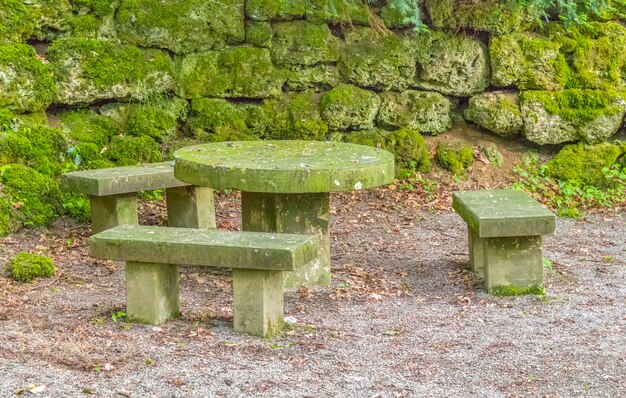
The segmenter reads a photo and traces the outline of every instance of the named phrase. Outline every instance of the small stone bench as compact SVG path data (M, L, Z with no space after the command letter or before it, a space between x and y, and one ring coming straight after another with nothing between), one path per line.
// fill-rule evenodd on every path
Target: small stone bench
M196 187L178 180L174 176L174 170L172 162L159 163L80 171L63 174L61 178L61 189L72 192L85 194L90 197L92 226L93 232L97 233L122 224L138 224L137 205L137 193L141 191L159 189L166 189L166 194L168 225L175 227L202 228L215 228L215 218L212 188Z
M487 292L497 295L539 294L543 293L543 236L553 234L555 230L555 216L548 210L523 191L509 189L453 192L453 208L466 222L468 226L470 269L475 272L484 274L484 285Z
M126 261L126 313L130 320L156 325L179 316L179 275L178 264L233 268L233 298L234 330L268 338L276 334L282 329L284 315L283 302L284 272L292 271L314 259L317 254L317 237L306 235L220 231L216 230L128 225L121 225L92 236L90 240L90 255L95 258Z

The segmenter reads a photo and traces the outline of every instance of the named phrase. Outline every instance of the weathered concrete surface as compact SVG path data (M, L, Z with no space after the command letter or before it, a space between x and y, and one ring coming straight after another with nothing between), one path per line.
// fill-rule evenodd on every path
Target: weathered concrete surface
M129 319L133 321L155 325L159 325L170 319L176 318L180 315L179 306L179 274L178 265L141 262L126 262L126 312Z
M538 236L489 238L483 240L484 270L484 287L487 292L497 295L516 295L534 293L540 295L543 291L543 259L542 248L543 238Z
M457 192L453 192L453 208L468 224L469 228L477 231L480 237L504 237L527 236L546 235L554 233L556 220L553 214L523 191L510 189L502 190L488 190Z
M263 337L272 337L278 334L282 328L284 315L283 290L283 271L267 271L240 269L233 269L233 308L234 330Z
M285 272L285 285L288 289L304 285L329 285L331 277L330 270L329 193L293 194L275 194L242 192L242 230L249 231L304 234L316 236L319 244L316 258L291 272Z
M317 243L315 237L302 235L222 231L203 229L122 225L90 237L90 255L95 258L132 261L140 261L171 264L186 264L190 265L272 270L292 270L314 259L317 252Z
M186 186L166 189L166 198L167 208L168 226L173 227L181 227L207 229L214 229L216 226L214 202L213 190L211 188L201 187Z
M61 178L61 189L63 190L96 196L113 195L157 189L187 186L188 184L175 179L172 162L157 163L90 170L64 173Z
M479 237L478 233L474 230L468 228L469 254L469 266L471 271L481 274L484 272L484 265L483 244L484 238Z
M394 176L394 158L392 154L382 149L344 143L308 141L257 141L212 143L193 146L181 149L175 152L175 174L178 179L195 185L223 189L229 188L249 192L284 193L306 193L348 191L364 189L390 183Z
M92 229L93 233L98 233L122 224L138 224L137 201L137 197L136 193L128 193L124 194L103 196L90 196Z

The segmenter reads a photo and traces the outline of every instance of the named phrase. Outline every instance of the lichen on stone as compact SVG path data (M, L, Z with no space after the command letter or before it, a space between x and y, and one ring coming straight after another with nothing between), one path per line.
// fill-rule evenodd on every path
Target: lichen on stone
M33 47L25 44L14 44L12 45L0 45L0 108L6 108L18 113L42 110L48 107L56 97L56 89L50 68L38 58Z
M505 137L512 136L520 132L523 126L518 93L509 91L503 91L499 92L489 92L471 97L467 108L464 112L464 118L494 133Z
M274 68L271 61L269 50L258 48L241 47L220 51L213 51L188 55L178 62L179 76L178 94L182 97L191 99L203 97L236 98L265 98L278 96L286 79L286 74Z
M0 44L6 44L23 42L30 38L34 31L36 26L36 17L23 1L19 0L0 0Z
M271 56L274 63L281 66L290 65L298 65L309 66L321 63L336 62L339 58L339 41L334 37L326 24L315 24L305 21L295 21L291 22L273 23L273 36L271 48Z
M190 116L187 120L187 128L194 137L202 141L212 141L217 142L233 140L249 140L258 138L249 131L246 121L248 114L247 108L241 105L233 104L224 99L204 98L199 98L192 101Z
M174 65L168 54L162 51L150 49L140 49L136 47L98 40L77 38L67 38L54 41L49 49L48 56L54 70L58 91L57 102L67 104L88 103L104 99L125 98L144 99L159 93L167 92L173 89L175 81Z
M470 145L458 143L452 143L442 142L437 147L435 157L436 161L444 168L450 171L455 176L464 177L467 168L473 164L474 160L474 156L473 149Z
M270 48L272 43L273 34L274 34L271 24L267 22L249 21L246 24L246 29L245 38L246 42L252 45L257 47Z
M380 95L381 101L381 105L378 114L377 120L380 126L386 128L405 128L412 129L427 133L436 134L442 133L450 129L452 124L451 111L451 105L450 101L440 94L436 93L410 90L399 93L393 92L385 92Z
M526 7L494 0L471 1L459 0L425 0L424 4L430 16L433 27L440 29L447 29L453 31L457 31L465 29L486 32L497 35L528 29L532 24L542 16L542 10L533 2Z
M521 93L521 110L524 123L523 133L526 138L538 144L556 144L575 141L583 141L591 143L604 141L614 134L622 123L626 109L626 94L608 91L572 89L558 92L540 91L527 91Z
M340 81L340 74L338 68L334 65L320 64L310 67L290 66L286 67L287 76L287 80L285 84L286 88L291 91L301 91L310 90L318 92L329 90L338 85Z
M248 0L246 4L246 16L252 20L259 21L285 21L304 18L317 23L352 23L365 25L369 23L370 12L366 4L361 0Z
M464 97L477 94L485 90L490 85L490 70L489 59L486 46L479 40L467 35L461 34L454 35L439 31L431 31L424 33L410 33L406 39L406 49L415 57L417 64L416 76L414 86L422 89L436 91L446 95Z
M206 51L244 42L245 38L244 19L244 0L190 0L172 1L150 0L123 0L117 13L116 24L119 39L127 43L143 47L152 47L168 49L176 53L185 53Z
M380 98L374 93L357 87L352 85L341 84L326 93L321 97L320 107L323 120L326 122L331 130L346 130L350 129L361 130L371 129L380 105Z
M355 27L345 31L346 44L339 64L342 75L350 82L360 86L380 90L403 90L410 86L415 77L415 58L406 48L402 39L392 33L381 33L371 28L359 27Z

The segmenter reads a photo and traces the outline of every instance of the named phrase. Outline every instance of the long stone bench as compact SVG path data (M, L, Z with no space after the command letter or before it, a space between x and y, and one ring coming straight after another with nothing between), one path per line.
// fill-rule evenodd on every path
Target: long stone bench
M282 328L284 315L283 304L284 272L292 271L314 259L317 254L317 238L309 235L219 231L215 230L127 225L121 225L94 235L90 239L90 255L95 258L126 261L126 312L130 320L156 325L179 316L179 264L233 268L233 298L234 330L266 337L276 335Z
M469 264L472 271L484 274L484 287L490 293L496 295L543 294L543 236L553 234L555 230L555 216L548 210L523 191L509 189L456 192L453 193L453 208L466 221L468 228L469 252Z
M90 197L92 225L93 232L97 233L122 224L138 224L137 205L137 193L144 190L166 189L166 197L168 221L168 226L195 228L215 228L215 215L212 189L203 187L196 187L180 181L174 177L174 170L172 162L159 163L80 171L63 174L61 178L61 189L72 192L85 194Z

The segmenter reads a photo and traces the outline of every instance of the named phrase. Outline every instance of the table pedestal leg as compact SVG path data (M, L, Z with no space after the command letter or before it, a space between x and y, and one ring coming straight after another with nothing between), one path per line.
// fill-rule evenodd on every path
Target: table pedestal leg
M528 236L524 237L483 238L484 280L485 288L490 294L501 295L543 294L543 273L542 236Z
M122 224L129 224L134 225L138 224L137 201L137 196L135 192L126 194L103 196L90 196L91 214L93 235Z
M285 287L292 288L302 285L330 285L330 279L329 193L288 194L275 194L242 192L242 226L244 231L285 233L317 235L319 246L317 258L294 272L285 272Z
M202 229L215 229L216 224L215 217L213 190L210 188L190 186L179 187L166 189L166 194L168 221L168 226L173 227L199 228Z

